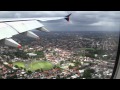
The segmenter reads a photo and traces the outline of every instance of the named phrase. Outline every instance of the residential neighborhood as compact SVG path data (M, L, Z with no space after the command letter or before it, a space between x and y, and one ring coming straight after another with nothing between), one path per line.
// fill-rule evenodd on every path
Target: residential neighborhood
M56 33L54 37L51 34L46 36L48 36L52 38L50 39L45 39L48 38L43 36L46 34L40 34L42 37L41 41L32 41L31 43L27 44L29 41L20 49L18 49L6 46L1 46L0 49L0 54L1 52L0 59L0 78L5 79L9 78L20 79L108 79L111 77L113 70L115 62L115 56L112 55L116 53L115 51L117 46L116 41L107 41L104 47L104 44L99 47L98 42L100 45L100 41L96 42L94 36L99 33L97 33L93 35L92 33L89 38L83 38L87 34L82 32L83 37L76 32L72 33L68 33L68 31L66 34L55 32ZM28 66L27 63L31 63L33 61L44 61L49 62L53 65L52 69L46 70L39 69L34 71L29 71L28 69L27 71L25 67L18 67L18 66L13 64L13 63L18 62L22 62L26 63L25 66ZM109 46L105 47L107 43L108 42L109 42ZM94 49L99 49L99 52ZM92 39L90 39L90 38L92 34ZM105 42L103 40L101 43ZM109 33L108 35L105 37L108 37ZM111 47L110 44L110 42L111 43ZM58 35L61 34L60 36ZM114 36L113 39L115 38ZM94 45L93 43L94 40ZM98 45L97 47L95 46Z

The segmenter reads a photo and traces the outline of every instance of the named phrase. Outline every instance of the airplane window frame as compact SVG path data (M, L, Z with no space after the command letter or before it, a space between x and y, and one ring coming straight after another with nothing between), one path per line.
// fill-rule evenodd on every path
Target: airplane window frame
M120 54L120 30L119 33L119 39L117 52L116 58L114 66L112 75L110 79L116 79L116 77L118 73L118 72L120 69L119 67L120 63L119 64L120 60L119 56Z

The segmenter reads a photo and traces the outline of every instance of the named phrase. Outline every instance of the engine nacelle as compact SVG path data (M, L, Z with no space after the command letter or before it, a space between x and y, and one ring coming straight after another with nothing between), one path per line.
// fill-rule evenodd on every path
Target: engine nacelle
M4 44L9 46L14 47L21 48L22 46L18 43L12 39L10 37L9 39L5 39L4 42Z
M39 36L34 33L30 31L28 31L23 34L25 35L32 38L39 39Z

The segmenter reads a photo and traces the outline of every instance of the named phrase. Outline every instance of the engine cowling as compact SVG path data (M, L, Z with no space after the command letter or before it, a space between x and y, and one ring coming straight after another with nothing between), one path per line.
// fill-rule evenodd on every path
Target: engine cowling
M34 33L30 31L28 31L23 34L25 35L32 38L37 39L39 39L39 36Z
M4 42L4 44L9 46L14 47L21 48L22 46L18 43L12 39L10 37L9 39L5 39Z

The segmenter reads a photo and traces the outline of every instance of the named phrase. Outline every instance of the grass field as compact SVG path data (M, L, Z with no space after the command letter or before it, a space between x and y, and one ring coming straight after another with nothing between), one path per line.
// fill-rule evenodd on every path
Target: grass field
M14 65L18 65L16 66L20 67L26 68L26 70L34 71L39 69L48 70L53 68L53 66L50 62L44 61L33 61L28 64L26 66L24 62L16 62L12 64Z
M50 62L44 61L41 61L37 62L33 62L28 65L27 70L29 70L33 71L39 69L48 70L53 68L53 66Z
M15 62L13 63L14 67L16 65L19 67L25 68L25 63L23 62Z

